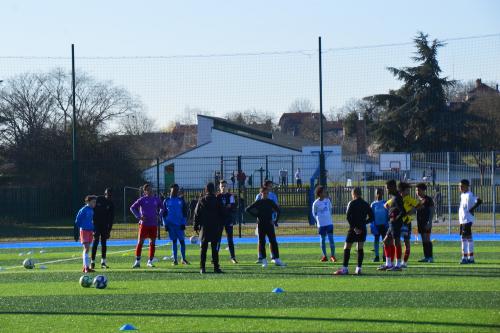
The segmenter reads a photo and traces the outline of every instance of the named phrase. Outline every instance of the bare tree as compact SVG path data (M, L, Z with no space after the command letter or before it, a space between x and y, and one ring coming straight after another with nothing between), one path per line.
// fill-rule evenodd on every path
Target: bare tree
M154 121L150 118L140 109L136 109L123 116L120 121L119 131L127 135L140 135L144 133L153 132L155 129L155 125Z
M304 98L302 99L298 98L291 104L288 111L291 113L302 112L313 112L315 111L312 103L309 99Z

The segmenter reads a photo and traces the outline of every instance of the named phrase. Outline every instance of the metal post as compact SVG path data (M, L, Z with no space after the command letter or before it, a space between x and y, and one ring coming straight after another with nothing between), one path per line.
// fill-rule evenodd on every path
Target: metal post
M451 153L447 152L447 185L448 191L447 189L448 205L448 233L451 234L451 193L450 174L450 154Z
M224 174L224 169L223 165L224 163L223 156L221 156L220 159L220 180L225 179ZM217 186L218 186L218 184L214 184Z
M295 176L294 159L294 155L291 155L291 175L290 175L292 187L295 183L296 186L295 181Z
M495 170L496 160L495 151L491 151L491 160L492 158L491 165L492 163L491 172L491 177L492 195L492 199L493 227L493 233L496 233L496 193L495 174Z
M238 209L238 220L239 238L243 237L242 236L242 214L241 216L242 207L240 207L241 203L242 189L238 181L238 179L235 180L238 182L238 199L237 203ZM238 174L242 169L241 156L238 156L237 160L237 164Z
M160 198L161 194L160 187L160 183L159 166L160 162L158 156L156 159L156 176L157 194L158 198ZM161 218L160 216L157 220L158 227L157 228L157 235L159 241L161 238Z
M367 175L367 169L366 171L367 161L366 163L367 156L365 153L363 156L364 166L363 179L364 195L366 199L366 200L370 200L367 189L367 179L366 181Z
M324 144L323 121L323 113L322 90L322 55L321 40L321 36L319 36L318 39L319 53L318 51L319 61L319 100L320 122L320 153L319 157L320 173L319 182L321 186L326 186L325 158L324 153Z
M123 223L126 223L127 218L126 205L126 187L124 187L123 190Z
M266 176L266 180L269 180L269 176L268 161L268 155L266 155L265 158L265 166Z
M77 129L76 106L76 84L75 65L75 61L74 44L71 45L72 69L72 132L72 206L74 214L78 209L78 171L77 148Z

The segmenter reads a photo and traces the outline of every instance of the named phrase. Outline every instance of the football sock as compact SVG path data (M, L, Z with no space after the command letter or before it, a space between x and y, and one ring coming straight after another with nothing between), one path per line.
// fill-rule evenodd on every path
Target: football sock
M143 244L144 243L140 242L136 245L135 255L140 258L141 257Z
M466 250L467 246L467 240L462 238L461 242L462 250L462 258L465 259L467 255L467 248Z
M180 246L182 259L185 260L186 258L186 253L185 255L186 248L184 239L180 239L179 242L180 240Z
M154 257L155 251L155 243L154 241L150 241L149 248L149 258L151 261Z
M106 259L104 258L101 259L101 264L106 264Z
M349 261L350 257L350 251L352 250L348 249L344 249L344 250L343 267L347 268L348 266Z
M172 241L172 249L173 257L174 261L177 261L178 253L177 241L176 239Z
M408 247L409 248L405 248L404 258L403 260L404 262L408 262L408 261L410 254L410 248Z
M84 253L83 256L83 264L85 267L89 267L90 263L90 259L88 253Z
M468 257L471 259L473 259L474 245L473 241L474 240L470 239L468 241Z
M360 268L361 268L363 262L364 254L364 249L358 249L357 262L357 267Z
M392 257L391 253L392 247L391 245L387 245L383 247L385 248L384 249L386 260L386 266L392 266Z
M91 252L91 256L92 260L95 260L97 252L97 248L98 248L99 241L98 239L94 239L92 246Z
M320 243L323 256L327 257L326 256L326 239L324 235L320 235Z
M374 253L376 257L379 257L379 241L377 236L374 241Z
M335 254L335 246L333 233L329 233L328 236L330 247L331 252L331 256L334 256Z
M106 239L102 239L101 244L101 257L105 259L106 258L107 250L107 243Z
M395 257L398 261L399 260L402 258L402 249L401 244L395 246Z
M428 242L424 242L423 240L422 245L424 256L426 258L428 258Z
M428 254L429 258L433 258L433 243L431 242L427 242L428 246Z

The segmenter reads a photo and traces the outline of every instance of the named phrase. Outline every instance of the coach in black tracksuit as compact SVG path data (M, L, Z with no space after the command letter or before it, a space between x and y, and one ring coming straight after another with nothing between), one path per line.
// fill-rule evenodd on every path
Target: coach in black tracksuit
M357 242L358 262L355 274L360 275L361 273L361 268L364 256L363 246L367 235L367 229L366 225L370 223L374 220L374 214L369 204L361 198L361 188L354 188L351 194L353 200L348 203L346 216L349 226L345 242L344 249L343 267L335 272L335 275L344 275L348 273L348 266L352 244Z
M94 227L94 237L91 256L91 269L95 269L95 260L99 241L101 241L101 268L109 268L106 263L107 241L110 237L110 233L112 229L114 220L114 204L111 199L112 195L112 188L106 188L105 191L104 196L97 196L96 205L94 209L94 215L93 219Z
M205 268L207 249L208 251L208 243L211 243L212 257L215 273L222 273L219 264L219 258L218 254L223 227L224 215L223 207L220 200L218 200L215 194L215 188L214 183L208 183L205 189L206 193L197 203L194 214L194 230L200 233L200 245L201 249L200 254L200 273L203 274L206 272Z

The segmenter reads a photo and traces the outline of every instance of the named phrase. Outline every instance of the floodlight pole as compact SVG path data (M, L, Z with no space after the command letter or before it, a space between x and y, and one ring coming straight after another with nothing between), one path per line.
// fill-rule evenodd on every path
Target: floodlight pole
M75 67L75 62L74 43L71 46L72 70L72 133L72 208L74 214L78 209L78 172L77 149L77 129L76 106L76 90Z
M318 39L319 53L318 51L319 61L319 100L320 122L320 145L319 166L320 170L319 177L319 184L326 187L326 176L325 165L324 144L323 121L323 113L322 90L322 53L321 40L321 36L319 36Z

